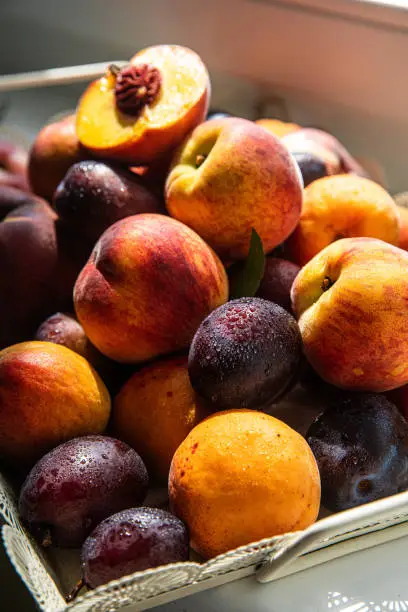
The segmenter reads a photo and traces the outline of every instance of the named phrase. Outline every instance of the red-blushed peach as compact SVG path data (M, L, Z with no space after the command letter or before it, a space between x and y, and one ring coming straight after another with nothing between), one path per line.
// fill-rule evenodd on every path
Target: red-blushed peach
M207 70L199 56L190 49L176 45L157 45L145 49L136 54L124 68L109 67L106 75L90 84L79 102L77 113L77 131L80 142L96 156L128 163L133 166L148 164L180 144L188 132L203 120L207 114L210 92L210 82Z
M340 238L363 237L377 238L395 245L399 244L400 217L398 209L392 197L381 186L366 178L344 174L321 178L308 185L305 190L302 211L298 225L287 242L291 260L302 266L329 244Z
M288 237L298 223L302 202L302 187L299 170L286 148L279 139L251 121L238 118L225 118L207 121L196 128L190 135L175 156L172 169L167 179L165 191L166 205L170 215L192 228L225 260L245 258L248 252L251 231L254 227L262 239L265 252L269 252Z
M228 299L228 282L224 266L206 243L193 231L181 223L164 215L150 214L139 214L119 221L106 230L97 243L88 262L78 277L74 291L74 300L77 316L91 342L104 354L120 362L140 362L187 347L200 323L210 312Z
M60 120L44 126L37 135L30 152L28 168L29 179L32 190L38 195L51 202L56 188L70 167L76 162L89 157L78 141L75 125L76 117L72 114Z
M304 266L296 277L291 290L292 308L297 317L302 337L305 355L312 366L325 381L344 389L383 392L408 383L408 253L383 241L369 238L346 238L334 242L323 250Z
M192 548L207 559L245 544L287 532L305 529L317 519L320 503L320 479L317 464L312 452L305 439L286 424L271 416L252 410L241 409L218 412L198 424L188 435L178 448L172 460L169 478L169 498L172 511L188 525Z

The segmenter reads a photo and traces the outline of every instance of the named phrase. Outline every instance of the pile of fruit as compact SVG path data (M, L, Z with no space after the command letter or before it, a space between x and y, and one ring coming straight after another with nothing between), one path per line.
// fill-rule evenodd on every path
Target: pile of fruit
M85 584L89 589L135 571L188 559L190 546L206 559L252 541L306 528L317 519L321 504L331 511L342 510L408 489L408 255L408 215L330 133L270 119L252 121L223 114L209 115L210 80L203 62L191 49L162 44L137 53L126 66L109 66L104 76L87 87L74 114L42 128L29 153L3 143L0 154L4 168L0 177L0 285L2 295L0 333L0 453L3 467L21 479L19 513L28 530L43 546L82 547L82 579L71 597ZM298 384L326 407L304 436L268 412ZM149 488L168 485L168 504L152 507L145 501Z

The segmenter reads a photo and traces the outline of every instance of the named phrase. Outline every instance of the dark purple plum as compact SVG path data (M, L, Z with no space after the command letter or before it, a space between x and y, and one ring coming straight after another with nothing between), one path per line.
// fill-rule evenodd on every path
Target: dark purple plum
M316 419L307 432L306 438L316 458L320 472L322 488L322 504L329 510L340 511L382 498L408 489L408 424L396 407L384 395L373 393L342 393L332 399L327 409Z
M308 152L294 152L292 155L297 163L303 177L304 187L308 186L312 182L329 174L325 161L316 155Z
M279 399L292 385L296 379L301 357L301 338L297 322L286 310L274 303L260 298L240 298L229 302L216 309L202 322L193 339L189 353L188 365L190 378L193 387L214 409L245 408L263 409Z
M271 301L279 305L289 312L291 312L291 303L290 292L292 284L300 269L298 265L289 261L275 257L268 256L265 260L265 268L263 277L257 292L257 296Z
M78 162L71 167L57 188L54 197L54 205L63 223L75 228L82 240L93 246L100 236L110 225L123 218L140 213L163 213L163 206L157 196L147 189L140 178L130 170L100 161L89 160Z
M64 346L74 351L88 359L90 343L80 323L71 315L59 312L50 316L40 325L35 334L34 339L40 341L50 342Z
M144 507L126 509L109 517L96 527L84 542L81 555L82 575L83 581L90 589L131 573L171 563L185 561L189 559L189 541L187 529L183 522L168 511L156 508Z
M29 474L21 489L19 500L19 514L33 536L44 545L52 545L72 548L79 547L94 527L105 518L116 512L142 503L146 495L148 487L148 476L146 468L140 456L128 445L116 439L99 435L92 435L73 439L60 445L48 453L37 462Z

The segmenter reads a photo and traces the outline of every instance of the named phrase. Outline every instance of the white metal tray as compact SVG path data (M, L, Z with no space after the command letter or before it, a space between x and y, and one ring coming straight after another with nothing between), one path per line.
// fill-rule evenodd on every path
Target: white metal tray
M0 512L5 522L2 529L3 541L10 560L30 591L40 608L46 612L78 611L85 612L111 612L132 604L132 611L143 610L216 586L253 574L258 582L266 582L324 562L333 558L403 536L408 534L408 492L403 493L344 512L322 518L306 530L266 539L241 547L203 563L196 561L175 564L130 575L88 592L69 604L65 604L64 597L79 577L79 551L61 550L44 551L32 540L19 521L14 494L4 478L0 476ZM281 403L273 409L272 414L304 433L312 419L324 407L298 387Z

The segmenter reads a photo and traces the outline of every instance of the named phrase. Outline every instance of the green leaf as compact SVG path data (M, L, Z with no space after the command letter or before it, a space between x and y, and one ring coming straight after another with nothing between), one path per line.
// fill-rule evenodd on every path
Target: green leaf
M230 299L236 299L242 297L253 297L256 293L263 277L265 264L265 258L262 241L256 230L252 228L249 251L245 262L238 262L232 265L229 271L230 295Z

